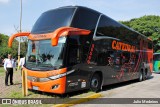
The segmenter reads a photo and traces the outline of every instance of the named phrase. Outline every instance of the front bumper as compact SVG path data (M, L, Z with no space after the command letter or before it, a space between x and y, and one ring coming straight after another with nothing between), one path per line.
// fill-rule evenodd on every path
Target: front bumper
M53 93L60 94L64 94L65 92L66 80L66 76L55 80L51 80L44 82L35 82L28 80L27 81L28 85L28 89L35 90L34 87L38 87L37 88L36 90L40 91ZM55 88L53 88L54 86L58 86Z

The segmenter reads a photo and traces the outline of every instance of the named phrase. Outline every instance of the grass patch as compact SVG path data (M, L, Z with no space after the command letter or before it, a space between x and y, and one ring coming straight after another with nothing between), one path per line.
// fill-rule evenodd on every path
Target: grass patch
M22 91L17 91L19 92L16 91L14 91L7 97L12 98L53 98L54 96L48 94L48 95L44 93L38 92L36 92L28 90L28 96L25 96L25 97L22 95Z
M95 94L94 93L94 92L87 90L89 91L81 92L75 92L78 94L76 94L72 96L73 95L66 96L61 98L60 96L49 93L45 93L37 91L34 91L28 90L28 96L24 97L23 95L22 97L22 92L20 91L17 92L15 91L10 94L9 98L60 98L57 100L58 102L54 102L54 104L50 104L34 105L18 105L16 104L11 106L15 107L13 106L18 107L31 107L29 106L36 107L45 107L43 106L48 107L50 107L54 105L59 102L60 104L63 104L64 102L68 102L73 100L69 98L71 97L74 98L83 98L89 95ZM1 106L4 107L10 107L10 105L4 105L6 106Z
M15 92L15 91L11 93L9 97L12 98L25 98L22 96L22 92Z
M4 75L5 73L5 71L3 67L0 67L0 75Z
M13 91L10 95L9 98L30 98L30 96L34 96L35 93L31 92L33 91L28 91L28 96L24 97L22 94L22 91L18 91L20 92ZM36 98L38 97L33 97Z
M0 67L0 73L4 73L4 68L2 67Z

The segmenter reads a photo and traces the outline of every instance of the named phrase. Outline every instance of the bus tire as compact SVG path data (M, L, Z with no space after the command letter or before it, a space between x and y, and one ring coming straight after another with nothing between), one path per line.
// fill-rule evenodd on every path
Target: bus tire
M98 92L101 88L101 82L100 75L97 74L99 73L95 73L92 77L90 83L90 87L91 91L96 92Z
M138 80L139 82L143 81L143 76L144 78L143 71L140 71Z
M145 69L144 76L144 80L147 80L148 78L148 71L149 70Z

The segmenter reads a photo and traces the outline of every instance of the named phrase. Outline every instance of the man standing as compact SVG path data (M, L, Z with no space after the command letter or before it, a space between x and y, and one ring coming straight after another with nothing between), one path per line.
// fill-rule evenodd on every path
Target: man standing
M21 74L22 76L22 72L25 62L25 57L21 58L20 57L19 67L21 67ZM23 86L21 85L18 87L21 88Z
M21 58L20 59L19 66L21 67L21 71L22 70L25 63L25 57Z
M5 81L5 85L8 86L8 78L10 75L10 85L13 85L13 68L17 67L16 66L16 64L14 60L13 58L12 60L12 55L10 54L8 54L8 59L5 60L4 64L4 68L6 72Z

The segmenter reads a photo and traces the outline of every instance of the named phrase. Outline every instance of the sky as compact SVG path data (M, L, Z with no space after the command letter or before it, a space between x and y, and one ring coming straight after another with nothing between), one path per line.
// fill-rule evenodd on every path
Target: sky
M31 31L32 28L35 22L40 15L44 12L48 10L53 9L64 6L72 5L76 5L88 7L98 11L118 21L124 21L129 20L133 18L138 18L145 15L159 15L160 17L160 0L21 0L23 1L23 5L22 24L22 31ZM11 35L15 33L16 33L19 28L20 10L20 0L0 0L0 33L5 34L10 36Z

